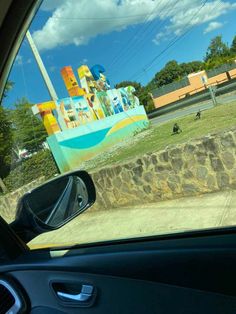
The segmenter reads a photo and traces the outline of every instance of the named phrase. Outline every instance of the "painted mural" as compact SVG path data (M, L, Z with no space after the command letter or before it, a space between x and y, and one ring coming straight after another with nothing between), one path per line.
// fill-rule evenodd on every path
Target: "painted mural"
M69 171L79 167L82 162L95 156L116 143L142 130L148 126L148 121L144 107L140 105L139 100L135 94L135 88L131 86L117 89L112 89L109 81L105 75L105 69L100 65L96 65L90 68L86 65L81 65L78 70L79 81L78 82L71 67L69 66L65 67L60 71L69 95L69 97L34 105L32 109L35 115L40 116L49 135L47 139L50 148L61 172Z

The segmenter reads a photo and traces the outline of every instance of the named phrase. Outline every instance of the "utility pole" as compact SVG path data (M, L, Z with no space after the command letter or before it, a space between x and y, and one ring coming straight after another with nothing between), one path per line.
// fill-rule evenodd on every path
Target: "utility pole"
M37 63L42 76L44 80L46 86L50 95L51 99L57 103L58 97L50 78L44 65L37 48L29 31L27 31L26 36L33 54ZM58 108L55 110L53 110L53 112L55 116L58 121L60 127L62 131L63 130L67 129L67 127L63 117L60 110Z
M53 85L50 79L46 69L41 58L37 48L29 31L27 31L26 35L27 41L28 39L29 44L34 56L45 83L49 93L53 101L59 100L55 90Z
M212 101L214 107L215 105L216 107L217 103L215 95L216 88L212 86L208 86L208 87Z

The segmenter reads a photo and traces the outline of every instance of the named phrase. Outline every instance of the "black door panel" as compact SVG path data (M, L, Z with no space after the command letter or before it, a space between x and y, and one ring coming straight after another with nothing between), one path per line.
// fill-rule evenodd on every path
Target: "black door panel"
M6 271L17 270L37 269L71 271L82 273L89 273L129 278L156 282L213 292L229 295L236 296L236 287L235 283L236 273L236 237L232 233L231 235L205 236L193 238L160 240L129 243L76 248L66 251L55 250L50 252L45 250L32 252L23 258L18 260L15 265L5 265L2 269Z
M47 311L44 307L49 308L67 313L111 313L118 314L122 313L126 314L139 313L156 313L160 314L165 313L212 313L216 314L236 313L236 298L228 296L179 287L139 280L90 274L67 272L55 272L54 271L20 271L12 272L11 275L13 277L23 285L30 299L32 308L32 313L40 313L40 309ZM66 282L71 282L76 285L76 281L79 287L81 282L88 283L96 287L97 293L95 303L90 307L84 308L75 304L67 304L58 298L52 288L52 282Z
M236 238L234 234L226 235L204 236L183 238L159 239L150 239L120 243L83 246L66 250L46 250L32 251L23 256L12 264L1 266L1 271L16 280L25 290L30 300L32 308L32 313L110 313L172 313L222 313L236 313L236 290L235 286L236 270ZM95 296L94 303L87 305L59 300L55 290L60 290L72 294L79 294L83 285L88 285L94 287ZM72 284L74 289L69 290ZM58 288L53 288L55 283Z

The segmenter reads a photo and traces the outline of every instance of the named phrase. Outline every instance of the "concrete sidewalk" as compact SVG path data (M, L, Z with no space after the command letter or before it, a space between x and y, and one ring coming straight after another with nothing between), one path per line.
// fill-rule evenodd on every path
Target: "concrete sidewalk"
M62 228L56 231L42 235L32 241L30 246L33 247L68 244L76 244L126 238L154 235L199 229L236 225L236 191L226 191L216 193L201 195L203 196L185 198L152 204L116 209L101 211L88 211L79 216Z

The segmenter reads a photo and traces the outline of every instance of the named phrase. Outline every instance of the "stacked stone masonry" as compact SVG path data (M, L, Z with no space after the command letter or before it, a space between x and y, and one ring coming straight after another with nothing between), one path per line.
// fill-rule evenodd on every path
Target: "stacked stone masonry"
M125 206L139 205L158 202L163 200L174 199L187 196L192 196L227 189L236 189L236 129L231 129L218 134L214 134L182 144L166 147L166 149L155 153L147 154L131 162L102 169L96 172L91 173L96 186L97 200L95 204L90 210L106 210L118 208ZM14 215L17 201L26 191L43 182L43 178L41 178L14 192L8 194L0 198L0 214L9 221Z
M35 180L28 184L21 187L13 192L7 194L1 197L0 198L0 214L8 223L14 220L17 204L18 200L27 192L38 186L44 182L44 177L41 177L36 180Z
M141 205L145 203L149 203L189 196L199 195L205 193L214 192L225 189L236 189L236 129L232 129L221 133L213 134L182 144L167 147L165 150L150 154L146 154L137 160L121 165L114 166L110 168L106 168L92 174L96 186L97 194L97 201L92 210L109 209L125 206L136 205Z

